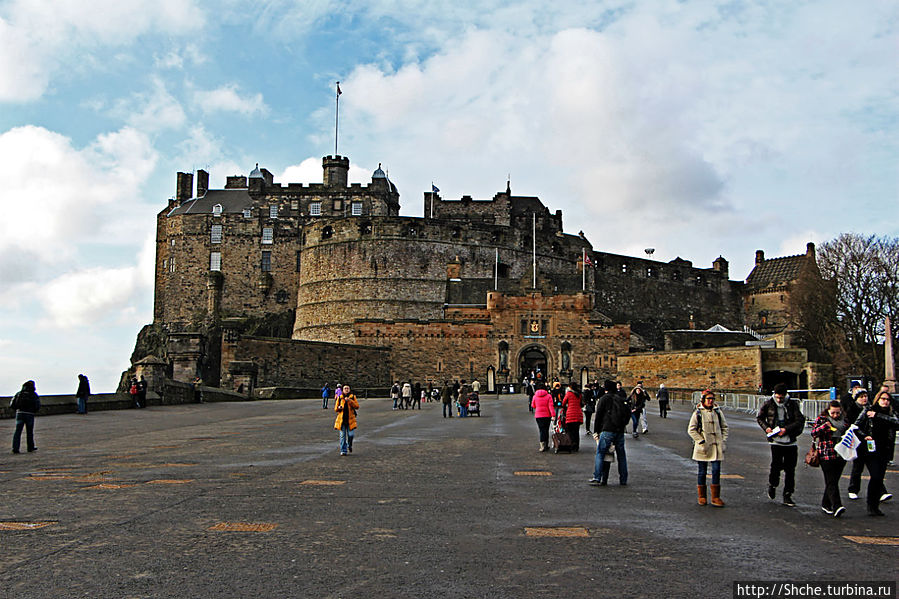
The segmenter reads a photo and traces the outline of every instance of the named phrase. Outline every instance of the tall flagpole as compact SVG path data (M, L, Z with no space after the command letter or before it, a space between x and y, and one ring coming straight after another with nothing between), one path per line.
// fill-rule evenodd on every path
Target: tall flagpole
M335 157L339 155L338 152L338 136L339 114L339 97L342 93L339 86L339 80L336 84L336 99L335 122Z
M495 281L494 290L497 291L498 289L498 248L495 248Z
M532 213L533 221L533 225L532 229L533 237L532 241L533 243L533 288L536 289L537 288L536 283L536 212Z

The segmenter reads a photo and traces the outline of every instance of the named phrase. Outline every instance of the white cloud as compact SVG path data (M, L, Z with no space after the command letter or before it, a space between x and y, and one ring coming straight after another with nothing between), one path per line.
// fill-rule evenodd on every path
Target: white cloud
M323 170L321 158L310 157L305 159L300 164L287 166L279 176L275 176L275 181L283 184L292 183L321 183L323 180ZM370 184L372 174L375 169L368 169L351 163L348 173L348 182L352 183L356 182L364 184Z
M129 98L118 101L112 113L140 131L151 132L156 132L167 129L177 129L183 126L187 118L182 106L168 90L164 81L157 77L151 79L151 88L146 92L134 94Z
M0 135L0 178L7 183L0 202L5 218L0 221L0 270L9 282L30 280L41 276L42 267L62 268L77 256L77 245L86 241L108 243L116 240L128 240L132 232L122 231L116 217L129 211L129 202L153 170L157 157L146 136L129 128L100 136L86 148L76 150L68 138L40 127L17 127Z
M95 327L99 324L110 320L115 321L133 312L132 301L137 289L146 290L137 267L126 267L124 268L94 268L66 273L44 284L36 296L45 309L46 317L40 324L52 328L78 328L87 325Z
M203 25L204 15L193 0L95 0L88 9L82 3L47 0L14 0L0 7L0 86L0 101L20 102L33 100L44 94L52 77L65 67L76 67L82 63L108 59L108 54L101 57L94 55L100 51L128 44L143 35L156 32L177 36L191 32Z
M236 112L248 116L259 114L266 114L268 110L261 93L251 94L243 96L239 93L239 86L235 84L229 84L213 90L196 90L193 95L193 102L203 113L226 112Z

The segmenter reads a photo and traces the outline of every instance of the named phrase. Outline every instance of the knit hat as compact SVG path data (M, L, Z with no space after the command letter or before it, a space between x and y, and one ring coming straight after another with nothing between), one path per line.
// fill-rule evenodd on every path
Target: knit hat
M854 400L858 398L861 394L867 396L867 391L865 388L859 387L854 390L852 396Z

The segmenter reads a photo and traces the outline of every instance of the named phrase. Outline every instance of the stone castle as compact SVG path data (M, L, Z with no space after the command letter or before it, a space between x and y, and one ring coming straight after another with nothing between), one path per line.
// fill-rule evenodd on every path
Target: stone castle
M815 268L813 244L805 255L766 260L760 250L748 281L729 281L728 262L721 256L707 269L683 259L662 262L598 251L583 234L564 233L561 211L551 212L538 197L515 195L508 186L488 200L441 198L436 188L424 194L423 217L401 217L398 190L379 165L366 185L348 182L349 159L341 156L323 157L323 182L310 184L276 184L270 172L257 166L248 176L229 176L224 189L209 189L209 174L177 173L176 195L157 216L154 322L140 333L132 364L161 364L169 377L251 393L261 388L316 389L326 380L351 382L360 387L383 388L395 380L437 381L480 378L489 388L516 381L533 369L550 378L582 381L623 376L618 358L631 354L700 351L706 347L735 346L789 329L788 306L789 285L805 267ZM754 373L732 381L734 388L774 372L798 375L810 368L801 354L767 372L760 357Z

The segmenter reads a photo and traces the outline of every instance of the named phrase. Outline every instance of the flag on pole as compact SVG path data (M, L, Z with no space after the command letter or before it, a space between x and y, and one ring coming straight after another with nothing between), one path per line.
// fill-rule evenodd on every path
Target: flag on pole
M584 264L588 266L594 266L594 264L590 258L590 257L585 254L584 255Z
M440 191L432 182L432 193L437 193Z
M342 93L341 88L340 90L339 82L337 82L336 87L336 92L337 96L341 95Z

